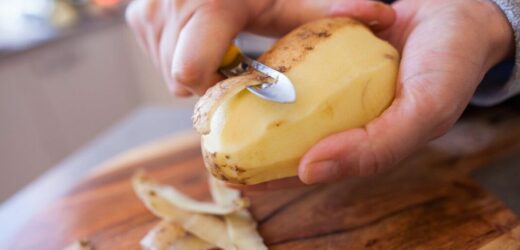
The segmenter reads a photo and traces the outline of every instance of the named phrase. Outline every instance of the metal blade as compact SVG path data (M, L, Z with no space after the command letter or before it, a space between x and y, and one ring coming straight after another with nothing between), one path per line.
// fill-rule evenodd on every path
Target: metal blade
M247 65L264 74L272 78L272 82L263 83L259 85L251 86L247 88L250 92L266 100L282 103L293 103L296 99L296 95L294 86L288 77L281 73L257 61L251 59L243 55L243 60Z

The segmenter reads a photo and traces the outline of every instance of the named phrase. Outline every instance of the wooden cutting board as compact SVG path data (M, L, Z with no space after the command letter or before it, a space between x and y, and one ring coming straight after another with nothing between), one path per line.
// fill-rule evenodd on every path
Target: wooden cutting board
M471 115L457 124L449 134L421 149L395 169L385 174L368 178L355 178L333 184L263 193L247 193L252 201L251 210L258 222L260 232L271 249L500 249L520 249L520 220L503 203L481 187L468 176L472 171L502 157L520 153L520 115L508 111L494 110L485 114ZM158 221L141 203L131 189L129 178L138 169L145 169L153 178L175 186L194 197L201 199L210 199L197 135L187 135L168 139L127 153L108 163L104 167L88 176L66 195L41 212L28 223L15 242L14 249L59 249L76 239L86 239L97 249L139 249L139 241Z

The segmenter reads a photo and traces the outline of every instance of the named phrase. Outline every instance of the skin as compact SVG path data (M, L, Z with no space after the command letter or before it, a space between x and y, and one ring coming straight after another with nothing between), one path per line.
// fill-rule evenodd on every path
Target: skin
M178 96L200 95L222 77L216 73L224 54L232 40L240 31L245 30L264 35L282 35L305 22L326 16L347 16L357 19L371 27L377 35L393 44L402 55L395 101L381 116L363 128L350 130L329 136L317 144L306 153L299 164L299 177L280 180L241 188L259 190L286 188L306 184L324 183L355 176L365 176L379 173L394 166L421 146L446 133L460 116L486 72L494 65L512 55L514 45L511 27L501 10L488 0L401 0L390 6L367 0L329 0L323 1L301 0L269 1L241 0L137 0L130 5L127 12L127 19L141 44L161 70L170 90Z

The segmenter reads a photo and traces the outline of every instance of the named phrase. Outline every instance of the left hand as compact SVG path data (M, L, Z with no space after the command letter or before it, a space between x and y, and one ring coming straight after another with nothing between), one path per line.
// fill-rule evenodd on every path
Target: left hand
M244 188L246 189L277 189L296 185L322 183L350 177L371 175L387 170L412 153L417 148L446 133L460 116L468 104L483 76L492 66L511 55L513 48L513 37L511 27L501 10L489 0L401 0L393 5L397 15L396 23L378 35L392 43L402 55L395 99L389 108L378 118L369 123L363 128L353 129L327 137L308 151L301 160L299 168L299 180L295 178L283 179Z

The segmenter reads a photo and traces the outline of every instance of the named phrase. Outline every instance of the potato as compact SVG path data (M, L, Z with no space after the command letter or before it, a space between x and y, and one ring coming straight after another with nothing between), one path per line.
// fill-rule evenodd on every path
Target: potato
M248 185L297 175L297 167L302 156L315 144L326 136L349 129L362 127L382 113L391 103L394 97L399 61L398 52L388 43L378 38L367 28L357 21L346 18L328 18L306 24L296 29L277 42L271 49L258 59L265 64L285 73L295 86L297 99L292 104L283 104L266 101L245 90L245 86L259 84L265 77L256 72L251 71L237 77L226 79L207 91L197 104L194 116L194 125L202 135L202 149L206 166L215 177L228 182Z

